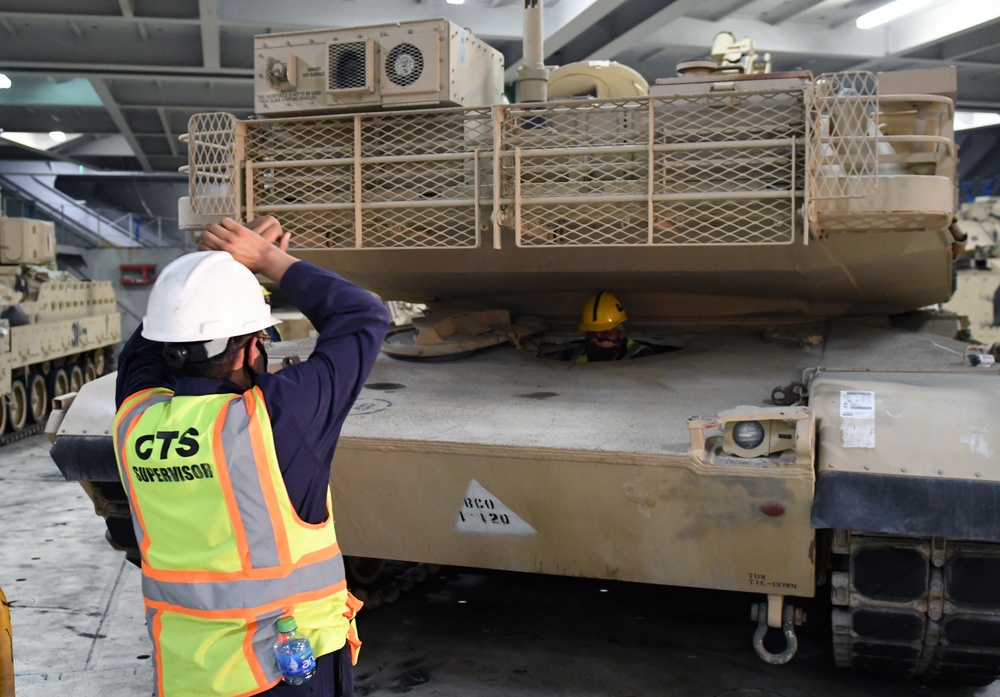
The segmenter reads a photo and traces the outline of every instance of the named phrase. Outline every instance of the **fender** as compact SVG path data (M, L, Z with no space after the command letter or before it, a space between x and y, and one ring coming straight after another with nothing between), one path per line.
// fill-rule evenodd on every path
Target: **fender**
M968 367L938 372L820 372L810 385L810 407L815 410L817 425L817 480L811 516L812 527L919 536L932 536L996 542L1000 536L995 516L1000 504L1000 416L990 403L1000 388L1000 375Z

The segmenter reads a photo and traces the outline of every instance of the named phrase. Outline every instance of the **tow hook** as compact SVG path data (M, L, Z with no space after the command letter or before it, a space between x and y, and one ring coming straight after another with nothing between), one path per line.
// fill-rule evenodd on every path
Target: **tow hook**
M761 659L767 663L774 665L781 665L791 660L798 648L798 642L794 629L795 625L801 625L805 620L805 614L803 610L795 608L791 605L784 605L783 596L769 595L767 603L756 603L751 606L751 619L757 621L757 628L753 637L754 650ZM786 641L785 649L779 653L773 653L764 648L764 639L767 632L770 627L781 629Z

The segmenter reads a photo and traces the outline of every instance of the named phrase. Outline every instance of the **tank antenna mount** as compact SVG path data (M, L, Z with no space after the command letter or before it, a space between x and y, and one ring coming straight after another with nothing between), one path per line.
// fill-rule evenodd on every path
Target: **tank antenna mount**
M543 34L543 0L524 0L523 62L518 71L519 94L518 102L547 102L548 69L544 66Z

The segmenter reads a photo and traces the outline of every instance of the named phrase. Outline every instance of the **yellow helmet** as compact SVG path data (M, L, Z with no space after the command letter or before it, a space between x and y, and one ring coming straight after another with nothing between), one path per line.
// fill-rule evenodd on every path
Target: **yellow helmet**
M579 330L597 332L610 330L628 319L622 304L614 294L606 291L602 291L590 297L584 305Z

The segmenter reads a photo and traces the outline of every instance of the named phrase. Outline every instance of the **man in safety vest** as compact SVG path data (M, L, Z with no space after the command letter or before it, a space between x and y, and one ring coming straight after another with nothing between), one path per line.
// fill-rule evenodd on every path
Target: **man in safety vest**
M584 305L579 329L584 332L584 341L573 350L570 360L576 362L620 360L651 355L653 351L649 345L627 338L624 322L628 319L623 305L615 295L606 291L602 291L588 298Z
M375 296L332 273L288 255L288 236L273 217L263 217L245 227L228 218L204 231L197 252L185 255L165 267L155 282L142 325L129 340L119 359L115 445L122 482L129 499L142 560L142 582L148 628L153 644L156 694L162 697L229 696L271 693L286 695L351 695L358 641L353 618L361 604L347 592L342 558L334 529L329 484L332 457L343 423L375 361L388 327L388 313ZM268 374L264 329L275 324L254 273L265 275L304 313L319 333L314 351L305 361ZM290 614L310 641L318 664L314 676L298 687L282 683L272 648L277 636L277 619Z

